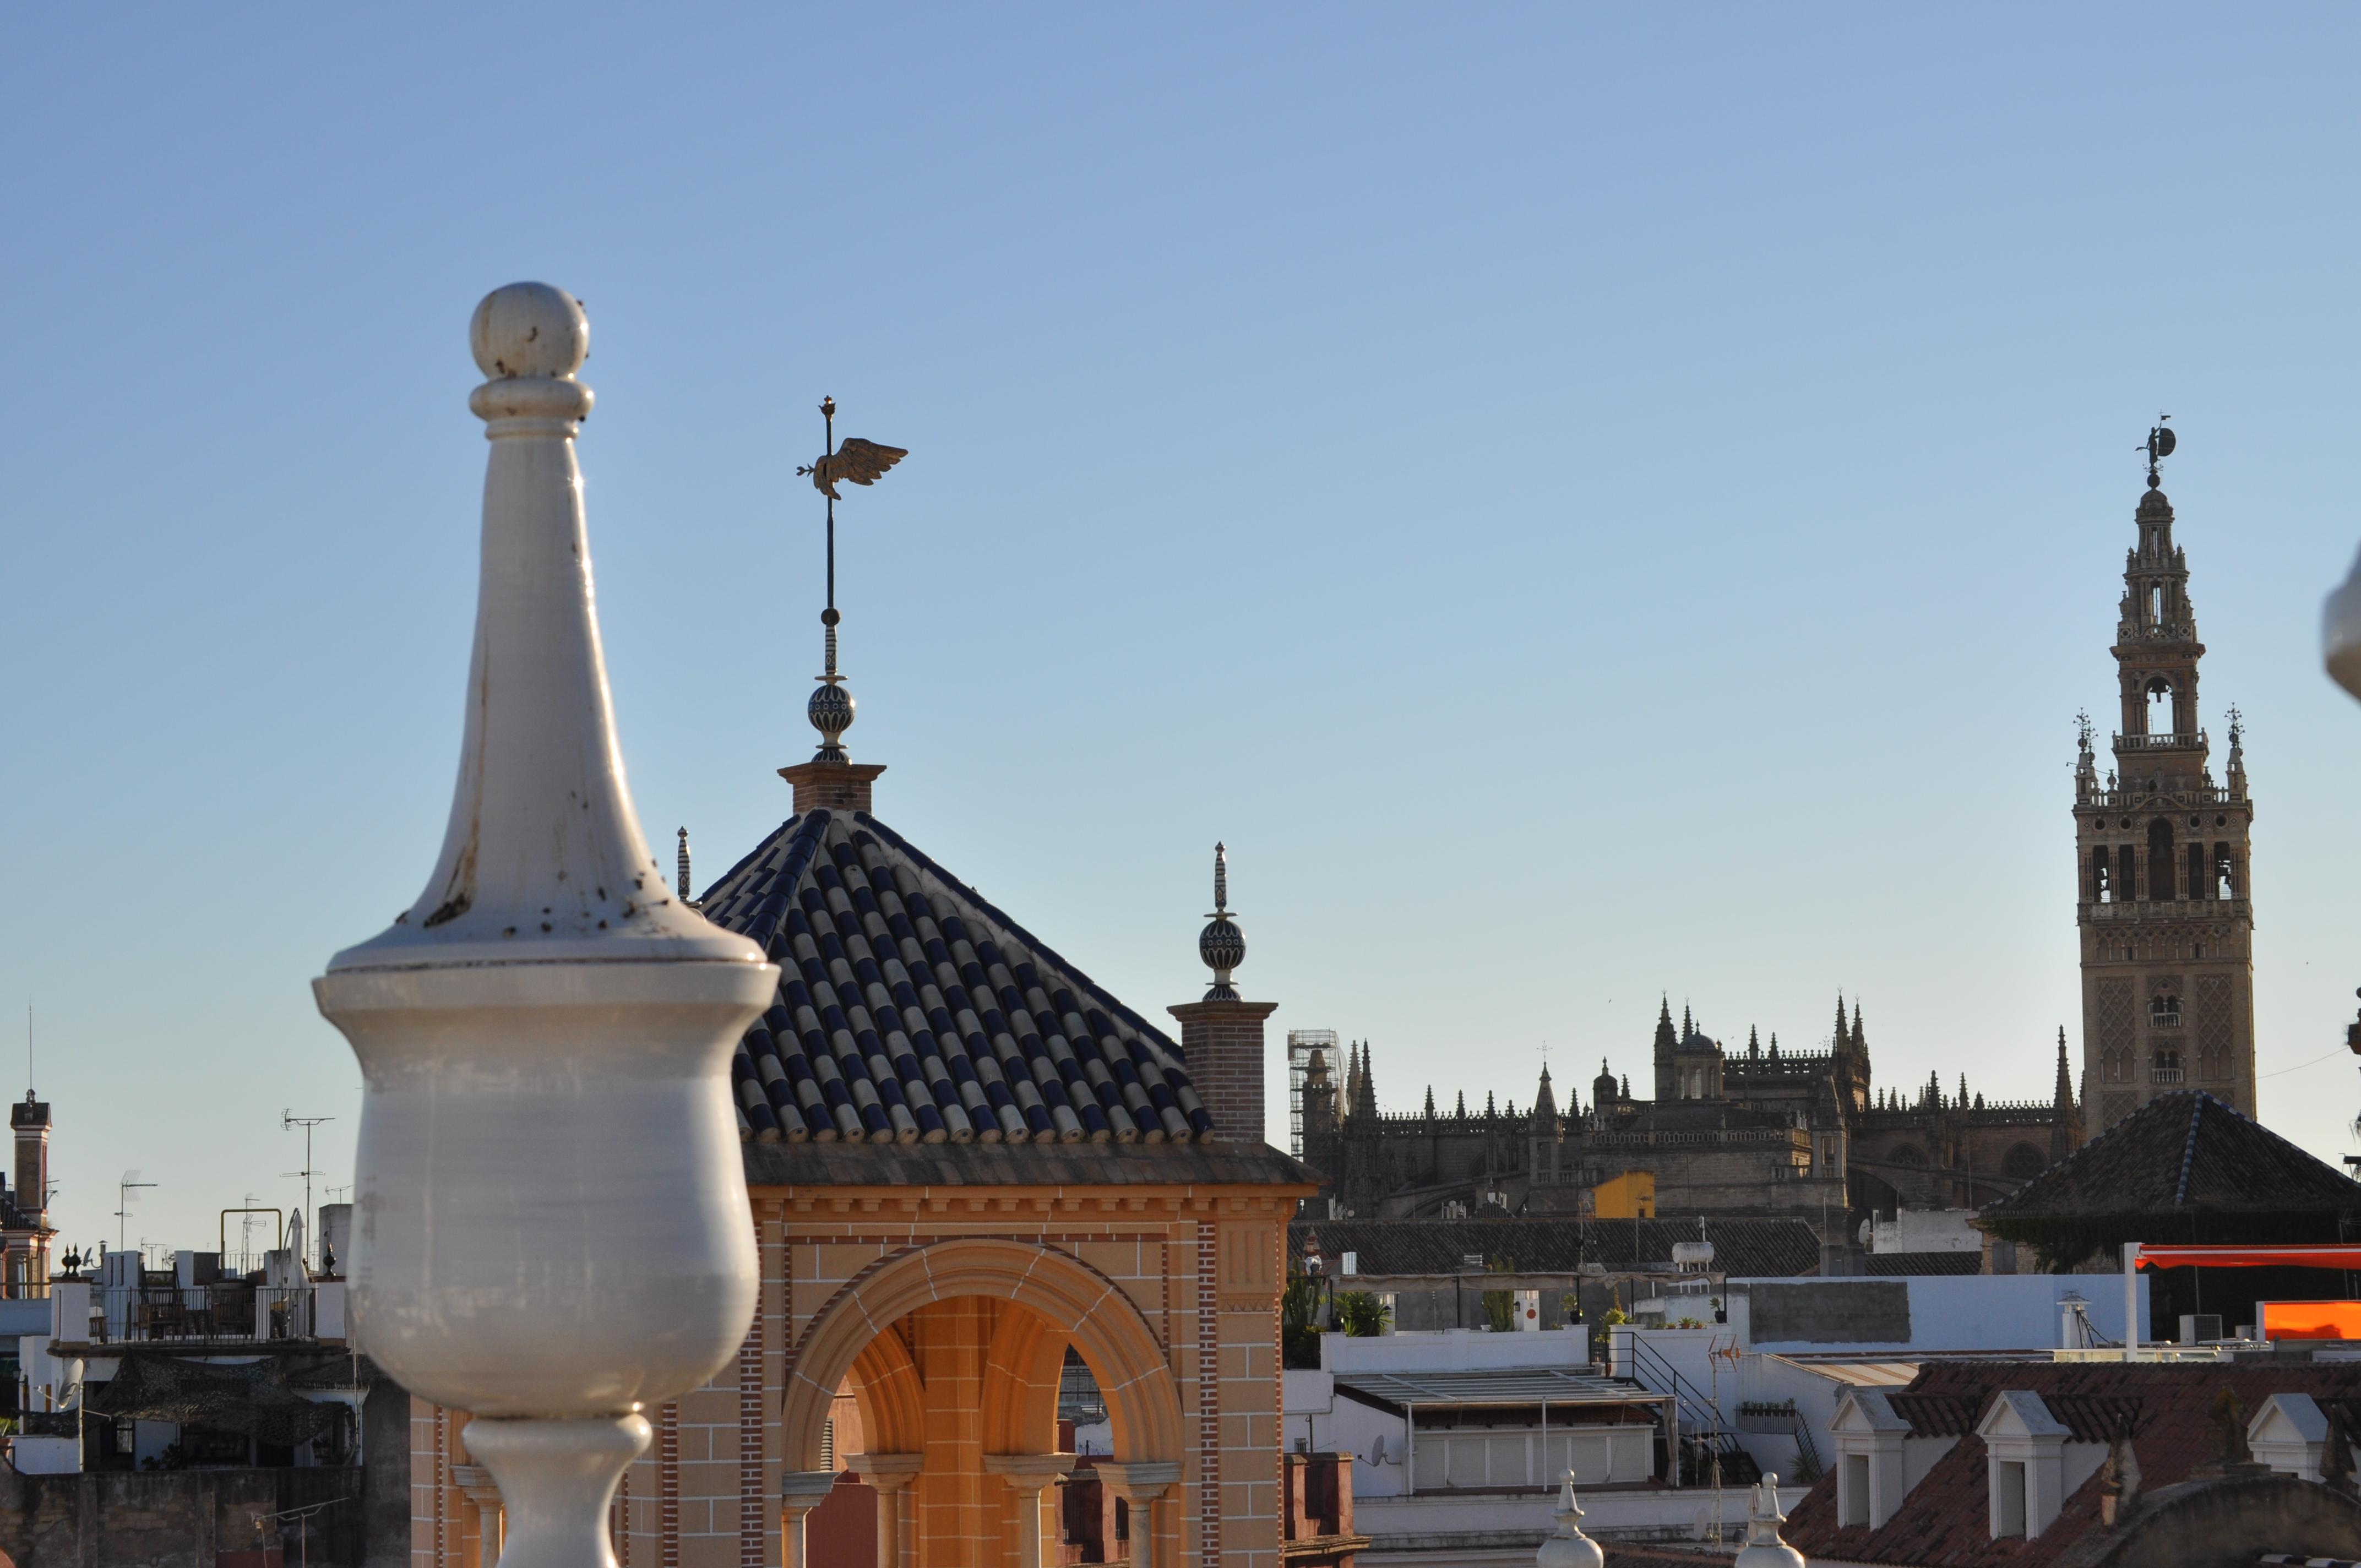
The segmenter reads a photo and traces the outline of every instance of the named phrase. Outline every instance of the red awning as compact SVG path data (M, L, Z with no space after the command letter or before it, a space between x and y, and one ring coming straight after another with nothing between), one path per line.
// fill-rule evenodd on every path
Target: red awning
M2209 1267L2296 1266L2361 1271L2361 1245L2141 1245L2137 1259L2138 1268L2157 1268L2196 1266Z

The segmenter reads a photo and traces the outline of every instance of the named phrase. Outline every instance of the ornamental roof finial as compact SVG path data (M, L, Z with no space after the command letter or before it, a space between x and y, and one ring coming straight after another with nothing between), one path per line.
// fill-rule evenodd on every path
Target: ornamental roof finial
M868 487L906 455L906 450L850 437L840 448L833 439L834 400L830 395L818 406L824 419L825 450L811 465L797 466L796 474L810 476L815 487L826 497L826 606L820 618L824 628L824 674L816 678L820 684L807 702L807 718L822 738L813 761L830 764L850 762L840 737L854 720L856 706L838 669L838 626L841 619L834 602L835 564L834 504L841 497L834 486L839 479Z
M1226 865L1225 846L1218 841L1215 848L1213 887L1215 908L1200 935L1199 946L1202 961L1213 971L1213 981L1203 999L1207 1001L1238 1001L1240 997L1232 981L1232 971L1243 962L1246 948L1243 934L1227 909Z
M2176 433L2166 424L2171 415L2160 412L2158 423L2152 427L2141 449L2147 454L2148 463L2147 480L2149 490L2160 489L2159 462L2175 450L2177 443Z

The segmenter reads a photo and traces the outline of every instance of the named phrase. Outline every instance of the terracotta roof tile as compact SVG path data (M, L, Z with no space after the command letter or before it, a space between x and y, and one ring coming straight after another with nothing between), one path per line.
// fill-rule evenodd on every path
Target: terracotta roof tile
M1872 1563L1934 1564L1948 1568L1989 1564L2032 1568L2058 1560L2097 1524L2099 1474L2095 1473L2068 1498L2058 1519L2038 1537L1993 1540L1989 1537L1986 1446L1971 1431L1995 1396L2004 1390L2032 1391L2072 1433L2071 1442L2102 1442L2114 1420L2130 1418L2144 1495L2190 1479L2193 1470L2215 1457L2220 1441L2209 1412L2222 1387L2229 1386L2250 1416L2275 1392L2305 1392L2327 1406L2334 1400L2361 1398L2361 1365L2167 1364L2163 1365L1932 1362L1906 1389L1887 1395L1890 1405L1919 1435L1958 1438L1879 1529L1838 1526L1834 1465L1791 1515L1784 1537L1809 1557Z

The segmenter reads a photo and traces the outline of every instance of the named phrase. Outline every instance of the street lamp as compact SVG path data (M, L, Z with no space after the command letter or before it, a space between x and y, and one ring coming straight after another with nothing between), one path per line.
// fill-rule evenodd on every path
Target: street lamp
M457 785L443 850L425 891L389 930L335 957L313 988L321 1011L347 1036L364 1073L350 1300L357 1343L411 1392L474 1416L465 1441L499 1483L510 1520L505 1568L611 1565L604 1525L616 1480L650 1439L641 1409L703 1384L743 1340L757 1299L757 1262L727 1076L733 1043L772 995L777 973L752 943L710 926L675 897L644 842L622 773L597 623L574 438L594 399L574 377L588 353L588 319L565 291L529 282L496 290L475 311L470 344L487 380L469 399L490 440L482 515L479 596Z

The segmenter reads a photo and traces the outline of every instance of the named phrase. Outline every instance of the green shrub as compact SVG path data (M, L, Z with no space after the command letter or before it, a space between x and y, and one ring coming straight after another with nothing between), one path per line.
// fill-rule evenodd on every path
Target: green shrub
M1374 1292L1354 1291L1338 1294L1333 1300L1333 1317L1336 1325L1349 1337L1375 1337L1382 1334L1391 1313L1390 1309Z

